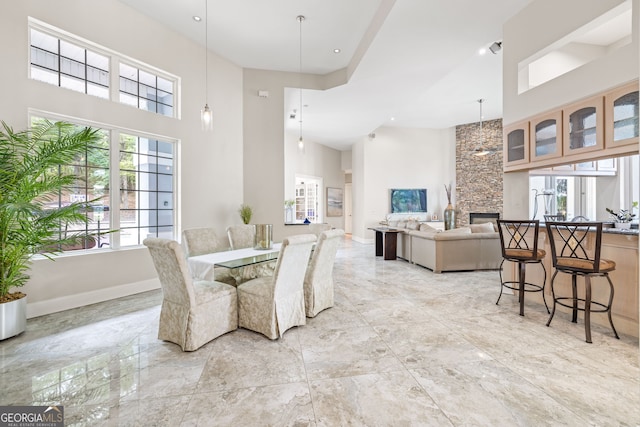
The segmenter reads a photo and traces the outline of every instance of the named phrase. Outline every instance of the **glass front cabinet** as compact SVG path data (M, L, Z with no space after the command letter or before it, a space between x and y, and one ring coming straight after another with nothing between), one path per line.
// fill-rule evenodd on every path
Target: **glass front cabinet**
M503 134L503 146L505 167L516 165L524 164L529 162L529 121L524 121L505 127Z
M604 119L603 114L603 96L598 96L570 105L563 110L563 155L567 156L580 153L604 149L604 132L603 127Z
M562 111L556 111L533 118L530 122L530 162L551 158L561 157L562 153Z
M611 148L638 143L639 130L638 126L639 122L639 102L638 81L632 83L612 91L605 95L605 109L606 121L605 148Z

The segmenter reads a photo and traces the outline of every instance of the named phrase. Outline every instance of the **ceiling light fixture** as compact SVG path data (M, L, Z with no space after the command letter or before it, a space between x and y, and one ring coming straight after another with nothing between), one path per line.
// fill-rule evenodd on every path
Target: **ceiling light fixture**
M502 48L502 42L497 42L496 40L489 48L489 49L493 54L497 54Z
M194 15L193 18L194 21L199 22L203 19L200 16Z
M299 130L298 151L303 152L305 147L303 137L303 113L302 90L302 24L306 16L300 15L296 17L296 18L299 23L299 80L299 115L300 113L299 121L300 131Z
M332 51L337 54L341 52L341 49L337 48Z
M492 153L492 151L485 148L483 141L483 124L482 105L485 99L479 99L478 102L480 106L480 111L479 134L479 147L475 149L473 154L476 156L485 156Z
M208 97L208 0L205 0L205 66L205 105L201 112L201 124L202 130L208 131L212 131L212 111L208 105L207 99Z

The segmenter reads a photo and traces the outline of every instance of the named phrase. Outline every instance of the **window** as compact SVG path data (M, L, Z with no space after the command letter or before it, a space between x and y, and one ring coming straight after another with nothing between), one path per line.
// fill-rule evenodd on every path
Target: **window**
M171 117L173 117L173 82L161 77L129 65L122 63L120 65L120 102L145 110Z
M121 103L144 110L170 117L177 117L177 104L180 79L154 67L127 57L65 32L33 18L29 18L30 50L30 78L102 98L116 100ZM110 78L112 74L120 77L112 83L116 87L110 88Z
M295 201L295 223L303 223L307 220L312 223L317 223L322 222L322 217L319 208L321 205L321 200L322 178L296 176L296 183L295 190L296 194Z
M109 95L109 57L59 38L31 28L30 33L31 44L30 49L31 67L30 65L31 78L76 91L108 99Z
M64 251L110 247L114 248L140 245L147 236L175 239L174 195L175 143L122 132L118 129L99 129L100 140L94 145L87 147L85 154L69 164L61 165L53 173L74 173L78 178L76 184L59 195L57 199L49 201L52 207L62 206L69 203L95 200L86 213L88 224L78 224L72 229L60 229L61 234L73 231L90 233L103 232L113 229L118 230L101 236L95 241L89 239L81 246L60 248ZM113 166L110 162L110 153L116 149L119 154L119 162ZM119 191L114 194L109 190L114 182L118 183ZM39 117L33 117L32 124L43 119ZM88 123L81 126L92 126Z
M174 236L174 217L173 213L174 205L173 173L174 169L174 148L172 143L122 133L120 137L120 231L121 246L140 245L147 236L170 238Z

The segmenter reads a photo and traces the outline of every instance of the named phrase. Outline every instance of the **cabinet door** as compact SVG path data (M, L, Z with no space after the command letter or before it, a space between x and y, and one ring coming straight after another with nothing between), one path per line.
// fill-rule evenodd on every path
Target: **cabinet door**
M562 134L562 111L557 111L551 113L539 116L530 121L530 142L531 146L530 155L531 162L539 160L558 157L562 155L562 146L561 142Z
M638 143L639 130L638 126L639 122L639 102L638 81L607 93L605 97L605 147L608 148Z
M563 155L569 155L603 149L604 147L603 132L603 96L597 96L578 103L573 104L567 107L563 111L563 133L564 137L563 146Z
M503 135L503 144L504 160L505 166L510 165L516 165L530 162L529 161L529 122L525 121L505 127Z

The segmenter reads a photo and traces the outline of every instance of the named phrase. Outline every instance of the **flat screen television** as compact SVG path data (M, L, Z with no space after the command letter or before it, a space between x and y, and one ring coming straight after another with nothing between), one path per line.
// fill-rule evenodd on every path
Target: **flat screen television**
M416 213L418 212L427 213L427 189L390 189L391 213Z

